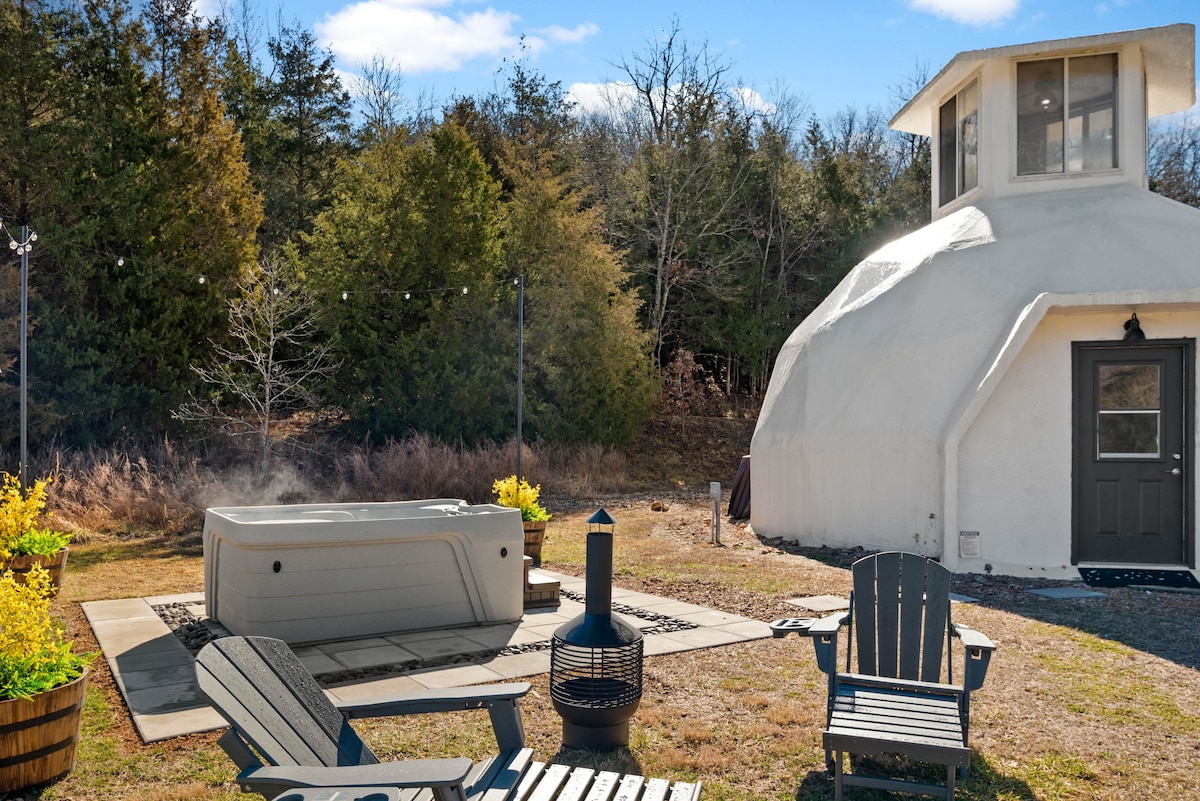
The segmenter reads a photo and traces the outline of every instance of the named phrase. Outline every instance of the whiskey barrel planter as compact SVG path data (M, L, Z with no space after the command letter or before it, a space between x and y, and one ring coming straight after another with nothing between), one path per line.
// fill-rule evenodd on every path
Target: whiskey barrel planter
M24 583L26 576L34 564L41 565L48 573L50 578L52 593L56 594L60 588L69 549L63 548L52 556L34 555L14 555L4 562L2 570L12 570L17 583Z
M87 671L79 679L28 699L13 699L0 701L0 793L12 792L61 779L74 768L80 731Z
M547 521L522 521L524 532L524 555L529 556L533 559L536 566L541 564L541 551L544 540Z

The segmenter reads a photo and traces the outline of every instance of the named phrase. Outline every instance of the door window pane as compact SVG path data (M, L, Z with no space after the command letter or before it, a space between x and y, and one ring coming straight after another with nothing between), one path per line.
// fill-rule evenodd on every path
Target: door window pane
M1161 391L1161 368L1158 364L1097 364L1098 410L1096 425L1097 457L1102 458L1156 458L1160 457Z

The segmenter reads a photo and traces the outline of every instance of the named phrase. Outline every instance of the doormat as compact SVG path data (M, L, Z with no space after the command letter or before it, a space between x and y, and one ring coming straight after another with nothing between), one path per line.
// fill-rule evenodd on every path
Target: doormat
M1200 583L1189 570L1165 570L1118 568L1084 568L1080 567L1079 571L1084 582L1090 586L1107 587L1120 587L1134 585L1140 586L1200 589Z

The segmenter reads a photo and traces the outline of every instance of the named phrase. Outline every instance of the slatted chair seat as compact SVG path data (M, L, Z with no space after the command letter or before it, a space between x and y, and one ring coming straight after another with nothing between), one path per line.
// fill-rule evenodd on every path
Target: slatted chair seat
M936 562L914 554L887 552L859 559L852 567L853 589L849 611L818 620L809 627L820 669L829 675L828 716L822 738L827 760L835 776L835 800L841 801L845 785L940 796L953 801L956 775L966 778L971 756L968 744L970 693L982 687L994 645L986 636L951 620L949 599L950 571ZM846 770L845 755L901 754L915 760L947 766L945 785L873 776ZM955 684L950 644L956 637L963 647L962 682ZM848 625L853 632L846 649L845 670L837 670L838 632ZM857 671L851 672L855 646L857 650Z

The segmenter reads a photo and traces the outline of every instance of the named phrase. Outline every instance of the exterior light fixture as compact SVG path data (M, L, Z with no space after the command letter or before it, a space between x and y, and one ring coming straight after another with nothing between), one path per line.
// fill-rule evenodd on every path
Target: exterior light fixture
M1138 341L1145 340L1146 336L1141 328L1136 313L1133 313L1130 319L1124 323L1125 334L1122 341Z

